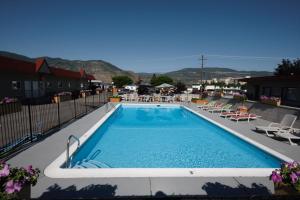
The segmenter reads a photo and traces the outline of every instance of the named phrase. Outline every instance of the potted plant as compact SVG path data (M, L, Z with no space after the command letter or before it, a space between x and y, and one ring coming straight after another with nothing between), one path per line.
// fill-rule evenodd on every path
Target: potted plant
M20 167L22 168L16 168L18 167L13 168L9 166L11 165L5 163L1 163L0 166L0 189L1 187L0 195L0 199L30 199L31 185L34 186L37 182L38 177L40 172L39 169L33 169L31 165L26 168Z
M208 99L207 101L206 99L208 95L208 93L206 92L204 92L202 93L200 98L193 98L190 100L194 103L199 104L207 104L208 103Z
M121 101L121 97L119 96L111 96L110 98L109 96L110 102L120 102Z
M279 169L274 170L270 176L270 181L271 179L274 183L275 189L275 194L281 195L288 194L300 194L300 166L299 162L293 161L295 162L286 162L281 164L281 168Z

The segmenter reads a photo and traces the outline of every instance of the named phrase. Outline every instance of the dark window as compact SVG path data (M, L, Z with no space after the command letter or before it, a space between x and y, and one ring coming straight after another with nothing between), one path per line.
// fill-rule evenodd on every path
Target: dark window
M271 96L271 87L263 87L263 95L267 96Z
M62 88L62 81L58 81L58 88Z
M271 89L273 90L270 92L272 92L271 96L276 97L281 97L281 88L277 87Z
M21 86L20 81L12 81L12 89L15 90L19 90Z
M52 84L52 83L48 81L46 84L46 86L47 88L51 88Z
M286 88L286 90L285 99L289 101L295 101L299 100L300 96L299 98L299 94L297 96L297 93L299 93L299 90L298 88Z

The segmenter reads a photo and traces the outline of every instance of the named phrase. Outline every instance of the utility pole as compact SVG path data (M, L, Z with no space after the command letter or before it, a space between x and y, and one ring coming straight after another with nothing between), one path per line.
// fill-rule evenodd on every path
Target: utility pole
M204 55L201 55L201 58L198 60L201 60L201 88L203 85L203 70L204 64L204 60L208 60L204 58Z

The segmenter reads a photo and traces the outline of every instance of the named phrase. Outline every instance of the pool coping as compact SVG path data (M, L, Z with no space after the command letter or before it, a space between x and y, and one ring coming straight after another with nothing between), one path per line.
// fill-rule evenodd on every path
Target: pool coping
M45 175L51 178L112 178L131 177L129 178L146 177L267 177L275 168L114 168L82 169L72 169L60 168L66 162L66 151L64 151L49 165L48 165L44 171ZM211 119L182 104L145 104L119 103L108 112L95 124L79 138L81 145L84 144L93 133L118 109L121 104L128 105L159 105L180 106L221 128L224 129L234 135L248 143L284 161L291 161L294 160L278 152L247 137L242 134ZM73 143L70 147L70 156L77 150L77 143Z

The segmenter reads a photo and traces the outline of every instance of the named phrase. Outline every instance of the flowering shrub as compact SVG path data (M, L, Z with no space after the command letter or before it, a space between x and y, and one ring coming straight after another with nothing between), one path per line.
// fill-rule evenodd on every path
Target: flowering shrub
M233 96L234 99L241 101L243 101L243 102L247 100L247 96L245 94L235 93Z
M272 173L270 176L270 178L276 185L285 184L291 185L298 191L300 191L300 165L298 162L294 161L294 162L287 163L287 162L281 164L281 168L274 171Z
M21 191L22 188L26 185L30 184L34 186L37 182L38 177L40 172L39 169L33 169L31 165L30 165L26 168L11 168L9 164L4 163L0 163L0 199L7 199L13 195Z
M206 99L208 97L208 93L209 92L206 91L202 92L201 97L201 99Z
M70 96L73 94L70 92L62 92L55 94L55 96Z
M222 97L222 93L220 92L214 92L213 95L213 97L217 98L221 98Z
M12 98L6 97L0 101L0 104L7 104L17 102L17 99L16 98Z
M264 95L262 95L261 97L260 95L260 100L263 101L272 100L270 101L279 102L282 100L280 98L276 97L268 97Z

